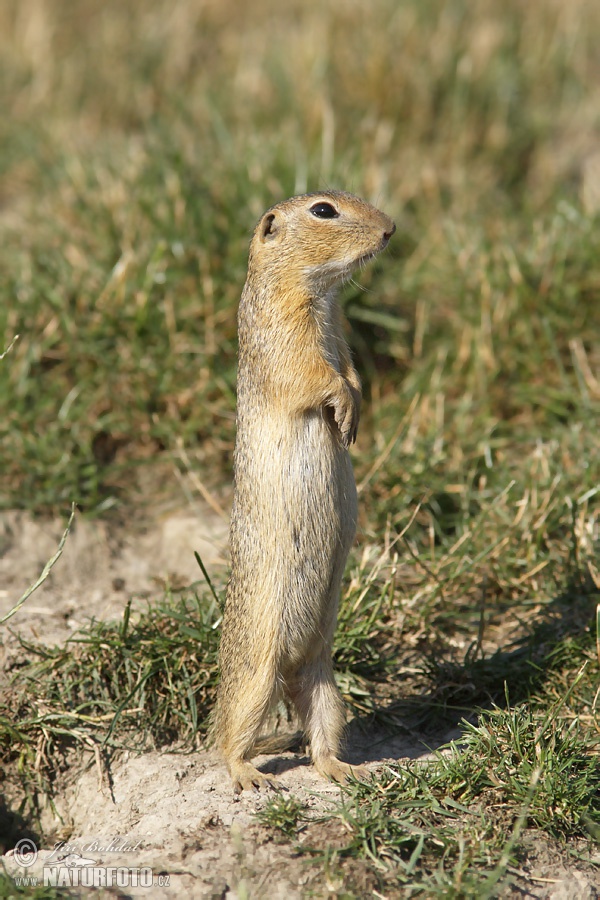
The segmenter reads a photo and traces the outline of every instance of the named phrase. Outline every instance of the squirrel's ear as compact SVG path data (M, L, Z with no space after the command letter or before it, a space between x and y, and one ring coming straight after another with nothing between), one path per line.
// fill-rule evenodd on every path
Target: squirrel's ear
M268 213L263 218L260 228L260 237L263 242L266 242L272 240L279 234L280 227L275 213Z

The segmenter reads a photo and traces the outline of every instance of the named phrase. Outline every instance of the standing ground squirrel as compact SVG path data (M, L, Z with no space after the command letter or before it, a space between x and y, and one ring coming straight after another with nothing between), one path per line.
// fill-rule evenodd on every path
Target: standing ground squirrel
M248 274L238 310L239 356L237 391L237 432L234 456L234 496L230 532L231 566L220 649L220 678L213 736L228 765L236 791L273 785L273 779L261 773L249 762L263 722L276 700L283 695L294 703L310 745L313 764L322 775L343 783L353 769L337 759L344 718L342 701L334 680L331 653L343 570L356 529L357 503L355 483L348 448L357 434L361 389L345 338L336 289L357 268L385 248L396 227L391 219L371 205L347 193L330 191L294 197L269 209L258 223L250 247Z

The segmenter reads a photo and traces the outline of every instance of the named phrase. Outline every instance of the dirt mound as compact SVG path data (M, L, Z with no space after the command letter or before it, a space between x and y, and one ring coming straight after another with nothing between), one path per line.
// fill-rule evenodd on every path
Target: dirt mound
M49 644L62 642L91 618L106 620L120 618L127 600L133 597L133 608L145 608L148 597L162 595L165 585L179 587L203 578L193 552L198 551L209 571L223 578L226 561L227 523L209 508L202 508L197 514L187 511L168 512L153 519L144 518L143 524L134 521L126 526L76 515L62 555L45 582L10 621L10 626L27 638ZM64 519L35 519L27 512L9 511L0 514L0 618L10 610L24 590L36 580L46 563L55 553L65 526Z

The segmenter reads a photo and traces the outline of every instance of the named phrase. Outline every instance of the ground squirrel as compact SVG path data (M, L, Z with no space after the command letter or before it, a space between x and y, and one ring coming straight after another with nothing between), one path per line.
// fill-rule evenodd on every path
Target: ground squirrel
M234 455L234 496L230 532L231 564L220 650L220 680L214 724L214 737L228 765L236 791L273 785L273 779L259 772L249 761L261 728L274 702L282 695L293 702L310 745L313 764L322 775L342 783L353 770L337 758L344 718L342 701L334 681L331 653L343 569L355 534L357 511L356 489L348 448L357 434L361 389L344 334L336 289L357 268L385 248L396 227L390 218L369 204L344 192L328 191L294 197L269 209L258 222L250 247L248 273L238 312L239 356L237 391L237 432Z

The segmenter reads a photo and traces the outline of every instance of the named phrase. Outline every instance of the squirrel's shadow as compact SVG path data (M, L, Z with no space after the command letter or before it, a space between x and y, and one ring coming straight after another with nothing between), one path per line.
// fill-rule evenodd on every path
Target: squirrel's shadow
M439 652L434 656L422 655L422 669L428 675L429 688L422 693L399 697L370 713L355 716L347 727L341 758L352 765L398 759L415 759L426 755L460 736L460 723L464 720L475 722L480 711L493 706L519 705L546 682L553 667L561 662L552 651L565 637L577 641L593 634L593 623L598 596L597 588L589 580L576 578L540 612L533 626L516 640L487 656L475 656L469 652L461 661ZM295 757L276 756L261 764L260 771L275 775L297 767L311 765L306 749L298 745Z
M14 847L17 841L25 839L39 846L41 845L41 839L39 834L35 831L21 814L10 807L4 797L0 796L0 855L2 855L9 849Z

